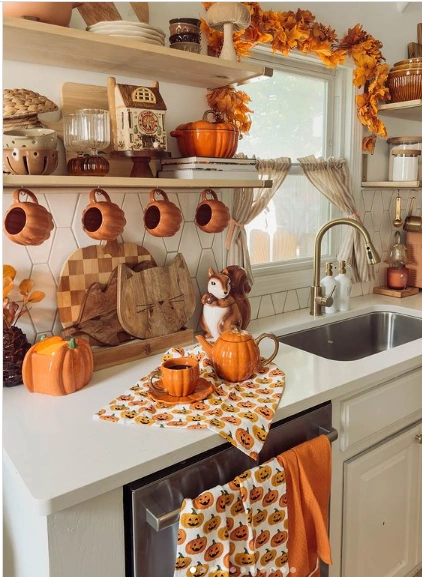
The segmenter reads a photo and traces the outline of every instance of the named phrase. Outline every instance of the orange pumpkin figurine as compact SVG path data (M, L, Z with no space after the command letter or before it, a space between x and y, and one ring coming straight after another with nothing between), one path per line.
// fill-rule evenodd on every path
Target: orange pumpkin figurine
M55 336L48 338L44 338L30 348L25 356L22 367L22 376L25 387L31 392L41 393L56 396L67 395L79 390L89 382L93 373L93 354L90 346L85 340L72 338L68 341L59 336Z

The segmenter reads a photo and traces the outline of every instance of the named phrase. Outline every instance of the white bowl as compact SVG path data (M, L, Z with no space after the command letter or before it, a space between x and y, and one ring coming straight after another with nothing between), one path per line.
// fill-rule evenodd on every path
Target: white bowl
M53 130L42 128L34 128L30 129L16 129L5 131L3 134L3 148L8 148L12 149L14 148L47 149L55 149L57 145L57 133Z

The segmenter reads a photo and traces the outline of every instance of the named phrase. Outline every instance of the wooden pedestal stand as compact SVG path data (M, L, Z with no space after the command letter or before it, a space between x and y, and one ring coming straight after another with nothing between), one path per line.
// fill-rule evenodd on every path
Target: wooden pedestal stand
M128 158L132 160L133 164L130 177L153 178L155 177L150 168L150 161L153 160L172 157L170 152L169 152L158 149L146 149L148 150L134 151L129 150L125 151L112 151L112 156L123 158Z

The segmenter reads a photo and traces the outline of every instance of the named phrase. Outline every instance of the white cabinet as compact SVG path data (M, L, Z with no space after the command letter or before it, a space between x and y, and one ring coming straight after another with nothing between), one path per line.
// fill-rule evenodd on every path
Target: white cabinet
M344 489L342 577L406 577L422 560L420 548L422 540L421 526L422 510L422 445L418 440L422 435L422 427L420 423L396 434L385 441L347 461L344 466Z
M422 445L418 440L422 435L422 358L416 368L386 381L382 381L353 394L333 400L333 426L339 430L339 441L333 445L333 464L330 527L330 535L333 563L329 570L329 577L413 577L418 569L422 569Z

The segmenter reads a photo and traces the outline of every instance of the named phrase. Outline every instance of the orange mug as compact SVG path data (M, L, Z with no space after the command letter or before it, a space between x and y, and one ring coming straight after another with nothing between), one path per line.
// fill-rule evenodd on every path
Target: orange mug
M180 229L182 222L182 215L181 211L174 203L170 202L167 195L162 189L157 188L150 191L150 201L144 212L144 223L146 231L150 234L157 237L169 237L174 235ZM164 200L156 199L156 194L160 194Z
M159 369L151 373L149 377L149 387L152 392L167 394L176 397L185 397L193 393L199 379L200 373L199 365L198 361L191 357L170 358L162 364ZM155 382L153 381L157 376L159 380Z
M228 207L223 202L219 200L215 192L211 189L207 189L202 192L200 201L196 209L195 222L198 227L203 231L209 233L218 233L223 231L228 226L230 219L230 213ZM212 199L208 199L206 195L211 195Z
M125 216L123 210L116 204L111 201L109 196L101 187L91 190L89 197L90 203L83 212L82 217L82 224L84 232L90 237L97 240L102 240L111 241L117 239L123 232L126 222ZM97 193L105 198L105 201L98 202L96 198Z
M13 197L13 203L6 213L4 220L4 231L6 236L16 244L37 246L41 244L50 237L50 234L54 226L51 213L44 207L38 204L38 201L34 193L25 188L14 190ZM20 202L20 194L28 196L32 202Z

